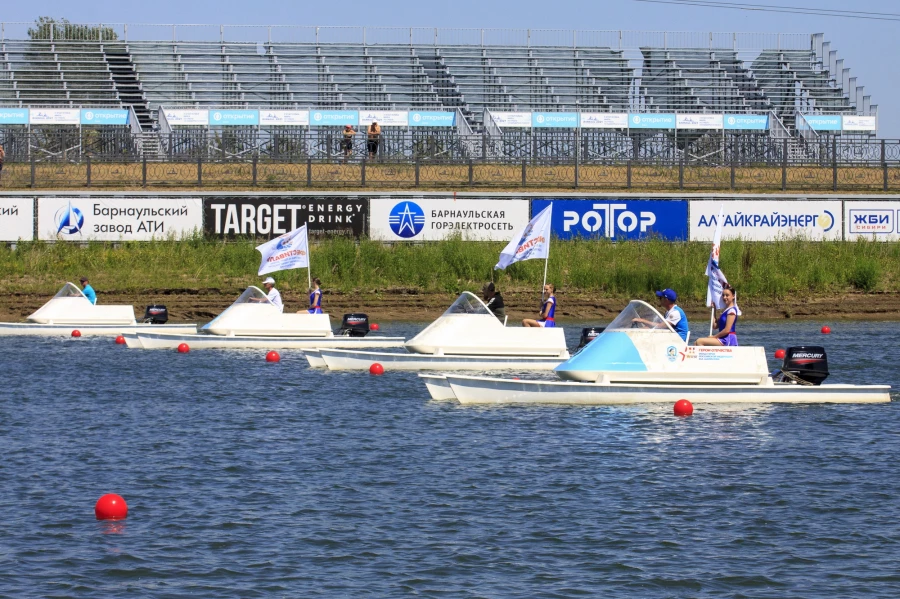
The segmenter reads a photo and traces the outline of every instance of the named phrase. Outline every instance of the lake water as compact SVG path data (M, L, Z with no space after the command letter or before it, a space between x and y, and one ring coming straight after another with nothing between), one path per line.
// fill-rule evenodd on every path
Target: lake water
M266 364L263 351L140 351L114 345L111 339L2 338L0 344L4 380L0 394L0 597L585 597L897 597L900 593L900 403L873 405L696 406L693 418L673 418L670 406L469 408L432 401L414 373L388 372L384 377L310 370L299 352L284 350L280 364ZM805 343L825 343L834 382L887 383L900 390L900 323L835 323L830 337L819 334L820 323L790 322L740 325L740 342L774 348ZM93 503L107 491L125 496L130 517L115 524L95 521ZM422 324L387 323L382 333L413 335Z

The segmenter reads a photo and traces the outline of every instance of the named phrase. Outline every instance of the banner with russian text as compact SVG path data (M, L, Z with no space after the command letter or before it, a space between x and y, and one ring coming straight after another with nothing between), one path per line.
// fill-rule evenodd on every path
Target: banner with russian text
M514 263L531 259L548 259L551 235L552 203L537 215L521 230L512 238L510 242L502 251L495 269L504 269Z

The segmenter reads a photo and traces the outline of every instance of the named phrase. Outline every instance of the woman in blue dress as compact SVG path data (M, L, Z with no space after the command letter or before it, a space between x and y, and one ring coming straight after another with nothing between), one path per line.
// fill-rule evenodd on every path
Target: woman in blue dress
M309 297L310 305L308 311L309 314L322 314L322 292L320 288L321 280L315 277L312 281L313 287Z
M555 327L555 310L557 306L555 296L555 286L552 284L547 284L543 287L546 298L543 303L540 315L537 320L531 319L524 319L522 323L524 327L538 327L551 328Z
M739 315L739 311L736 305L736 292L733 287L727 284L723 286L722 298L726 307L720 315L718 321L718 326L719 332L712 336L698 339L695 345L702 346L723 346L736 347L738 344L736 333L736 325Z

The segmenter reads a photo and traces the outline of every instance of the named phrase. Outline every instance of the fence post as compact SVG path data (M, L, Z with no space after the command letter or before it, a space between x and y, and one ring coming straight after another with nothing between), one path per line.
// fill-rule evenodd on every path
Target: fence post
M487 143L487 133L483 131L482 135L481 154L482 161L485 161L487 157L487 153L486 149Z
M886 159L886 140L882 138L881 143L881 159L883 175L883 191L888 191L888 169Z
M197 183L198 187L202 187L202 156L198 156L197 163Z
M363 158L361 162L361 186L364 187L366 186L366 173L367 159Z
M86 155L86 185L89 189L91 186L91 180L92 172L91 163L91 159L90 155Z
M522 160L521 171L521 181L522 187L526 187L527 183L527 173L526 160Z
M786 192L787 182L787 173L788 151L789 146L788 141L789 141L786 137L783 141L782 156L782 173L781 190Z
M685 162L684 155L682 154L679 161L679 189L682 190L684 189L684 172Z
M307 161L307 187L312 187L312 158L308 156Z
M415 187L419 188L420 182L420 165L418 157L415 161Z
M631 190L632 186L632 160L627 160L626 179L626 188Z
M832 167L833 189L835 193L838 189L838 178L837 159L836 136L832 136Z
M258 181L258 154L254 152L252 160L252 186L256 188Z
M31 154L30 173L30 184L31 188L35 188L36 184L36 163L35 154L33 153Z
M473 186L474 175L473 160L470 158L468 162L468 182L469 186Z
M730 168L730 189L733 190L735 189L736 169L736 157L732 153Z
M147 187L147 159L146 154L142 154L142 187L145 188Z
M580 171L579 156L579 148L580 138L578 134L578 130L577 129L573 135L574 139L574 158L575 162L574 169L574 188L578 190L579 184L579 180L580 176L579 169Z

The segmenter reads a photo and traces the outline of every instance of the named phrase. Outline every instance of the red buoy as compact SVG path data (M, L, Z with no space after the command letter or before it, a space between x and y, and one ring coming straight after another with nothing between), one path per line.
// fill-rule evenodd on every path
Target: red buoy
M821 333L824 334L829 334L831 333L831 329L828 325L824 325L821 329Z
M97 520L120 520L126 518L128 509L125 501L119 494L105 494L99 498L95 505L95 514Z
M683 399L679 399L674 405L674 416L688 416L692 415L693 411L693 407L690 401Z
M275 351L271 351L266 354L266 361L272 363L276 363L280 361L280 355Z
M71 332L71 337L75 338L79 338L81 337L81 333L80 331L76 329Z
M376 362L371 365L369 369L370 374L375 375L382 375L384 372L384 368L381 364Z
M376 323L372 323L370 326L370 330L376 331L380 330L380 326Z
M190 349L187 343L182 343L178 345L177 350L178 353L187 353L191 350Z
M118 344L125 344L126 342L124 336L120 335L115 338L115 343Z
M785 350L780 348L775 351L774 355L776 359L784 359L786 354Z

